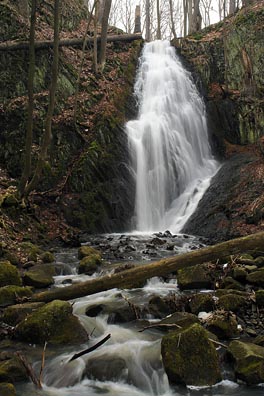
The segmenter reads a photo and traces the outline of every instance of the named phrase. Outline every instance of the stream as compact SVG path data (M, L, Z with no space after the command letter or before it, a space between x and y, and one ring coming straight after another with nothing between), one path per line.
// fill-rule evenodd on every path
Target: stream
M75 347L69 346L62 348L48 346L43 379L43 390L36 390L32 383L18 385L17 390L17 396L96 396L102 394L110 396L148 396L152 395L163 396L193 396L210 395L259 396L263 395L263 386L249 387L239 385L229 379L229 371L223 371L223 381L210 388L181 387L170 385L162 364L160 350L160 345L163 332L154 328L139 332L146 324L147 319L149 324L159 320L146 312L144 319L128 321L114 319L119 312L123 318L128 308L128 301L138 307L144 308L152 295L166 296L181 293L177 287L177 280L173 276L169 279L151 278L144 287L130 290L122 290L114 289L74 300L73 308L74 314L78 316L90 337L88 343ZM112 273L117 266L135 263L146 263L164 257L204 246L205 241L200 238L181 234L173 235L167 232L154 235L140 235L118 234L94 236L88 243L102 250L104 263L100 271L92 277L108 273ZM56 266L61 268L60 274L55 277L55 287L60 287L89 279L88 275L78 275L77 270L78 266L77 249L63 249L56 251ZM112 337L103 345L94 351L69 363L69 359L76 353L93 345L108 334ZM41 349L39 349L39 359L36 359L36 346L32 345L32 354L35 358L34 367L38 373L41 361Z

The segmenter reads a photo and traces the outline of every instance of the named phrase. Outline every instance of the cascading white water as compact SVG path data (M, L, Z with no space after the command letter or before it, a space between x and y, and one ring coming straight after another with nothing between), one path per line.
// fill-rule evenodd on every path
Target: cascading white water
M132 168L135 174L136 188L135 206L136 230L141 232L158 231L169 229L173 232L179 232L196 208L200 199L209 185L211 177L215 174L219 166L211 152L208 137L205 106L189 74L183 67L174 50L167 41L155 41L145 45L141 59L135 87L135 93L139 102L139 115L137 120L130 121L126 125L131 156Z

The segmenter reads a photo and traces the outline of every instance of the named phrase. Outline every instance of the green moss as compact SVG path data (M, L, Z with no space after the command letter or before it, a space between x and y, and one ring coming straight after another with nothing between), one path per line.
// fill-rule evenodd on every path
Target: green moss
M25 369L22 363L17 357L13 355L7 360L1 361L0 364L0 382L9 382L13 383L21 381L27 381L28 377Z
M247 300L243 297L238 295L232 294L227 294L219 298L218 304L219 306L227 311L237 312L239 309L245 305L246 305Z
M198 386L212 385L219 381L221 377L217 353L214 346L209 340L206 332L200 324L195 324L188 328L172 332L162 338L161 350L164 367L169 378L172 382Z
M54 256L51 252L47 251L45 252L40 255L40 259L45 263L53 263L55 261L55 257Z
M235 362L235 370L237 377L245 382L250 385L259 383L264 382L264 348L260 346L254 344L237 341L232 341L229 346L228 351L232 356Z
M31 269L24 273L24 277L23 280L25 285L32 286L38 288L44 288L49 286L53 284L54 282L53 276L55 275L55 269L53 265L45 264L41 264L43 265L37 265L31 268Z
M14 385L10 383L0 383L0 395L3 396L16 396L16 391Z
M54 301L38 309L16 327L16 337L20 340L28 342L43 343L47 341L53 344L74 344L83 342L87 340L87 335L84 329L81 325L76 317L72 315L72 306L67 302L56 300Z
M98 267L102 262L101 256L98 254L92 254L90 255L85 257L80 261L78 272L80 273L84 273L88 275L92 275L98 268Z
M29 287L25 287L15 286L9 285L11 286L5 286L0 288L0 305L6 305L13 304L16 302L17 298L30 297L33 293L32 294L32 289Z
M17 268L8 261L0 261L0 287L8 285L15 285L20 286L22 283L20 276L18 272Z
M100 255L100 252L94 248L90 246L86 245L82 245L78 250L78 257L80 260L87 256L94 255Z

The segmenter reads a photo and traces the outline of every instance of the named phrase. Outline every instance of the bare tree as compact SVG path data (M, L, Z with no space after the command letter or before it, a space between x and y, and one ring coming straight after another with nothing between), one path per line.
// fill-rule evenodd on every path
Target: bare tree
M99 58L100 68L102 72L103 70L105 65L106 57L106 52L107 36L108 26L108 22L111 6L111 0L105 0L104 13L103 11L102 24L101 32L100 49Z
M177 36L175 28L174 14L173 11L173 0L169 0L170 11L170 15L171 29L173 36L174 40L175 38L176 40Z
M44 134L40 148L39 156L34 174L32 179L25 189L24 194L26 196L35 189L40 180L43 169L46 161L47 155L48 150L52 135L52 131L51 127L53 114L55 105L55 98L57 83L58 74L59 54L59 26L60 4L60 0L55 0L54 5L54 38L53 55L52 70L51 83L49 91L49 101L47 114L45 124L45 129Z
M161 22L160 5L160 1L158 0L156 0L157 14L157 39L160 40L161 40Z
M210 24L210 13L212 6L212 0L202 0L200 1L202 13L202 17L204 25L205 26L209 26Z
M30 25L29 50L29 59L28 82L28 100L27 129L26 136L25 151L24 166L20 182L19 189L20 196L23 197L25 189L30 177L31 173L31 156L33 133L33 121L34 99L33 92L34 86L35 64L35 34L36 18L37 0L32 0L31 10Z
M148 43L151 39L150 26L150 0L146 0L145 9L146 30L146 34L145 38Z

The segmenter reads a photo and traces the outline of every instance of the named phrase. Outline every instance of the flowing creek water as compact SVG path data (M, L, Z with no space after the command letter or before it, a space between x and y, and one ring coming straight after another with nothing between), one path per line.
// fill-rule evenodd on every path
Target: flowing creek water
M195 396L208 395L259 396L263 395L263 386L249 388L235 383L229 380L228 372L223 372L224 381L210 388L188 388L171 386L162 365L160 350L160 342L164 332L154 329L148 329L143 332L139 332L146 324L145 320L153 324L157 318L146 313L144 317L139 320L114 324L111 315L129 309L128 302L143 308L154 294L164 297L170 294L179 294L176 278L166 279L151 278L144 287L127 290L114 289L104 292L74 300L73 311L79 318L86 330L91 336L89 341L85 344L73 347L54 348L48 346L47 355L43 378L44 385L42 390L36 390L33 384L29 383L21 385L17 388L18 396L95 396L102 394L113 396ZM117 265L137 262L146 263L164 257L204 246L204 241L195 237L184 235L172 235L166 233L157 235L164 243L158 246L155 245L156 235L109 235L94 237L89 243L103 251L104 263L100 272L93 275L93 277L112 272ZM55 277L55 287L60 287L92 278L86 275L78 275L77 249L59 250L56 254L56 265L61 268L61 274ZM109 333L112 337L102 346L96 350L70 363L67 362L73 354L85 349L99 341ZM34 367L38 371L41 359L41 348L37 351L33 344L28 354L34 355L35 362ZM86 311L92 312L91 308L96 306L103 306L108 308L103 311L98 310L97 315L87 316Z

